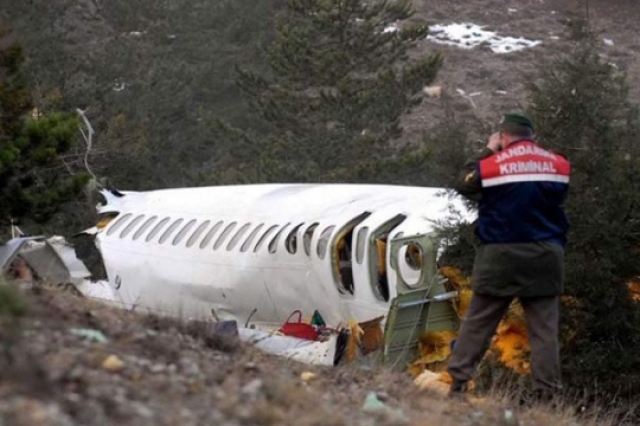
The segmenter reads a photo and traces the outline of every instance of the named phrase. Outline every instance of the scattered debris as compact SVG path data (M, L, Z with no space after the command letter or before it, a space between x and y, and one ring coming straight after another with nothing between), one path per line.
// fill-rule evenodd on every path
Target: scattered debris
M401 410L391 408L384 403L380 400L375 392L369 392L366 397L362 407L362 411L370 413L383 413L396 420L402 422L407 421L406 417Z
M429 97L432 98L440 98L442 94L442 87L440 86L425 86L423 89L423 93Z
M476 92L469 94L468 94L463 90L459 88L456 88L456 90L459 94L462 97L468 100L474 109L478 108L472 98L478 96L482 94L482 92Z
M300 377L303 382L308 382L317 378L317 376L315 373L307 371L304 372L300 374L302 375Z
M125 365L121 359L115 355L110 355L102 362L102 368L107 371L112 372L118 372L124 369Z
M362 407L363 411L371 412L380 411L384 411L389 408L381 401L380 401L375 392L369 392L366 397L364 403Z
M5 272L11 277L27 281L33 281L34 272L41 280L54 285L78 285L91 276L85 265L76 257L74 248L61 236L54 236L47 239L41 236L34 237L20 237L14 238L5 243L0 245L0 271Z
M430 35L426 38L436 43L456 46L465 49L472 49L483 44L487 43L494 53L509 53L535 47L543 42L535 40L529 40L521 37L519 38L500 36L495 32L484 30L482 26L470 23L455 24L446 25L435 25L430 28Z
M74 328L69 330L69 332L75 335L86 338L93 341L100 343L108 343L108 340L104 334L100 330L90 329L82 329Z
M446 395L449 389L451 379L449 375L445 373L437 373L429 370L425 370L425 371L413 380L415 384L419 389L426 390L430 390L442 395Z

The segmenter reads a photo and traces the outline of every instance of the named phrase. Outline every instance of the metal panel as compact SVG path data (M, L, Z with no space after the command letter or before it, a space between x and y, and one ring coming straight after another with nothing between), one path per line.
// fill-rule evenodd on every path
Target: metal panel
M447 292L444 284L446 280L436 272L435 264L436 248L433 237L429 235L424 235L393 240L391 249L392 261L396 263L395 269L398 281L398 290L399 294L392 302L385 328L384 364L393 369L402 369L415 360L418 354L418 342L423 333L428 331L455 330L458 325L457 316L450 300L457 296L457 292ZM416 244L421 247L423 254L420 281L414 286L415 290L408 290L410 286L404 283L396 262L401 248L408 244Z

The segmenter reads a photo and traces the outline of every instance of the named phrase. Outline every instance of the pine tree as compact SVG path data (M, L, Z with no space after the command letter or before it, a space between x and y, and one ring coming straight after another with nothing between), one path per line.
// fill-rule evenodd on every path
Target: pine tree
M30 94L21 70L23 59L22 48L12 41L12 35L6 32L0 35L0 224L5 225L12 219L28 218L37 222L42 222L49 218L63 202L77 195L87 180L87 174L70 174L62 162L60 156L71 148L77 136L78 122L74 115L54 112L42 115L33 108Z
M531 86L530 113L536 124L539 139L542 144L567 155L573 164L567 213L571 226L566 254L566 294L572 298L563 311L564 317L565 339L563 364L565 380L571 389L608 399L612 397L636 398L640 389L640 303L632 299L628 283L640 275L638 252L640 241L640 175L640 147L637 136L640 131L640 117L637 106L629 100L626 77L600 55L598 40L582 22L573 21L578 41L575 50L569 55L543 68L540 82Z
M408 157L395 155L391 142L401 135L400 117L422 100L417 95L422 87L433 81L443 59L438 53L411 60L408 51L427 36L428 26L407 24L413 13L410 0L363 2L359 0L289 0L277 26L276 37L267 54L270 76L258 75L248 70L238 69L238 84L250 101L268 136L259 138L250 131L236 131L238 143L230 155L244 160L240 172L246 179L256 181L322 181L373 180L393 177L392 171L399 164L412 168L424 160L425 151L410 153Z

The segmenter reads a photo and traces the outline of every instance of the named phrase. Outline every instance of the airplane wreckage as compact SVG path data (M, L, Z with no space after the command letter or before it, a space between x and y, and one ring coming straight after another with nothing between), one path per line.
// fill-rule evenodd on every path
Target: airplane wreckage
M26 262L39 277L72 283L84 295L98 298L127 309L140 308L153 313L201 321L236 322L240 338L268 352L311 364L336 365L359 358L397 369L409 367L417 375L427 367L436 367L445 362L471 291L468 283L451 268L439 267L438 258L444 248L438 225L455 215L464 222L475 218L459 197L445 195L445 189L378 185L267 184L158 190L146 192L102 191L105 203L98 206L98 224L83 232L95 237L109 281L90 283L85 266L67 252L72 249L62 242L35 238L17 238L0 247L0 267L19 267ZM515 321L507 322L501 332L517 329L517 337L503 335L503 346L527 345L522 316L515 313ZM527 367L510 354L504 362L525 372Z

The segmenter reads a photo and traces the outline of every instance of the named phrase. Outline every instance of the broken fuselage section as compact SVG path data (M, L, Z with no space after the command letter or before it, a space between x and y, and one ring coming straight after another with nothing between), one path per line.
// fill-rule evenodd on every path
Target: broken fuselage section
M447 315L455 319L455 312L441 312L439 321L425 314L425 305L445 301L446 295L436 272L436 257L438 250L437 228L440 221L446 221L454 211L470 217L461 200L445 196L443 189L376 185L318 185L274 184L161 190L148 192L104 193L107 203L99 207L100 221L93 230L116 302L126 308L139 307L157 313L188 319L234 320L241 324L281 325L296 309L309 316L317 310L327 323L336 327L350 320L361 322L388 315L393 304L393 324L386 324L386 337L402 335L404 340L413 342L421 331L415 322L429 322L436 327L451 327ZM399 348L406 355L402 342L395 341L393 351ZM407 327L414 328L407 336Z

